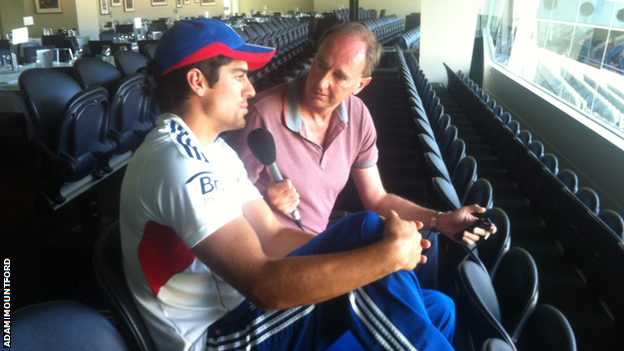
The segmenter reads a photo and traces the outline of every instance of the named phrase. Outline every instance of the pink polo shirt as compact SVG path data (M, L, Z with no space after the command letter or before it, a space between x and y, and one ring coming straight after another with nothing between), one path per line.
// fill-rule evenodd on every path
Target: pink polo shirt
M253 156L246 143L248 133L257 128L265 128L271 132L275 140L277 153L276 163L285 179L290 179L300 196L299 210L305 231L317 234L326 228L336 198L347 182L352 167L365 168L374 165L377 161L376 132L369 111L360 99L354 96L350 96L338 106L334 112L327 132L325 148L309 140L301 116L299 102L300 90L308 73L304 72L293 81L262 92L250 101L250 107L245 128L228 134L225 139L239 155L247 169L249 178L261 192L266 192L267 184L273 179L269 171ZM279 213L275 213L280 222L289 227L297 228L291 217Z

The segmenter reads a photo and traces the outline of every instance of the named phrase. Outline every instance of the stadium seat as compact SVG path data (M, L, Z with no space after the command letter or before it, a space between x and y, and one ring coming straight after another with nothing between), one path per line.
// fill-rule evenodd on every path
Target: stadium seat
M418 133L422 133L426 135L427 135L432 141L434 137L434 133L429 123L426 119L420 118L415 118L415 126L416 130Z
M511 120L507 125L507 126L515 136L519 135L520 131L520 123L515 120Z
M504 112L503 107L500 105L498 105L493 108L493 112L495 115L500 117Z
M521 130L519 134L517 135L524 145L527 145L532 142L532 134L527 130Z
M539 159L540 157L544 155L544 145L539 141L533 140L535 141L533 141L527 145L528 148L535 157Z
M510 248L501 258L498 265L491 277L493 286L496 293L501 314L501 323L505 329L515 342L520 334L525 321L534 309L537 302L539 290L537 266L529 253L525 250L519 247Z
M440 104L440 100L438 97L434 97L432 102L429 107L425 106L425 107L430 124L433 126L437 125L441 117L445 114L444 110L444 106Z
M451 183L451 177L448 173L446 166L443 161L439 156L432 152L425 152L425 160L432 177L441 177ZM459 200L459 204L461 204L461 200Z
M90 175L99 180L105 173L110 171L108 163L115 145L107 137L107 128L109 107L107 91L101 87L82 89L78 83L68 75L54 69L34 68L23 72L19 78L19 86L27 106L33 126L39 161L37 170L38 186L37 193L41 200L49 200L48 205L58 205L65 202L66 198L61 189L66 183L81 180Z
M576 197L593 213L597 216L600 211L600 202L598 194L592 189L587 187L581 187L576 193Z
M109 117L109 136L118 144L114 154L123 154L129 151L134 151L139 145L143 138L154 126L153 122L146 113L146 109L148 98L146 79L144 75L140 73L133 73L123 78L118 84L113 95L109 97L111 105Z
M481 349L483 351L517 351L514 346L513 346L502 340L497 338L490 338L485 341Z
M433 153L440 158L442 158L442 154L437 143L436 142L433 138L427 134L422 133L418 135L419 142L420 140L420 145L425 152L431 152ZM450 180L450 175L448 178L449 182Z
M430 120L430 123L434 123L433 126L434 136L436 141L440 140L442 137L443 132L451 125L451 118L448 114L444 114L440 116L440 117L435 123Z
M576 339L573 331L566 317L557 309L551 305L541 304L531 313L524 326L517 341L517 349L520 351L543 350L554 351L576 351Z
M501 115L500 114L500 118L503 123L503 124L508 125L512 120L512 116L508 113L506 112Z
M433 177L432 179L433 187L436 193L435 197L436 199L435 203L435 207L447 211L452 211L457 209L461 207L461 203L454 188L451 183L442 177Z
M557 177L562 183L566 188L574 194L578 191L578 178L576 174L572 171L568 169L563 169L558 172Z
M145 45L144 50L144 55L150 60L154 58L155 53L157 44L153 43L149 43Z
M124 351L129 350L120 334L106 317L91 307L79 302L64 300L53 300L23 307L13 313L11 323L11 331L13 335L11 346L17 350L26 351L35 351L46 350L51 351L82 350L105 351L113 350Z
M116 311L120 316L120 322L123 322L124 330L128 333L122 335L130 334L126 339L126 343L136 349L143 351L155 351L156 348L146 326L142 316L136 306L131 293L128 287L124 274L122 263L121 240L120 236L119 221L115 221L108 226L100 235L95 245L93 257L93 261L96 277L100 285L112 301Z
M557 157L554 154L550 153L545 153L544 155L539 158L540 162L554 175L556 176L558 174L559 170L559 166Z
M449 173L451 174L455 171L456 167L460 160L466 156L465 149L466 151L466 146L465 142L461 139L454 139L443 156L443 159Z
M624 221L621 215L614 211L608 209L599 211L598 217L618 236L624 240Z
M494 207L487 210L484 215L496 226L497 232L491 235L486 239L481 239L478 244L479 245L476 252L483 265L487 270L491 276L494 274L503 255L510 249L511 239L510 221L505 211L498 207Z
M496 293L490 277L485 269L477 263L468 259L460 265L458 273L459 277L460 287L458 307L458 315L459 337L465 340L473 345L462 345L467 349L475 349L489 338L497 338L505 341L510 345L514 345L514 342L501 323L501 313Z
M84 57L77 60L74 64L74 72L77 80L83 88L86 88L98 85L104 87L108 92L110 96L114 96L115 89L120 80L123 78L123 74L116 68L107 62L94 58L88 57Z
M493 207L493 193L491 183L487 179L483 178L478 178L470 187L461 205L466 205L477 204L482 207L489 209Z
M469 190L472 185L477 179L477 163L475 159L471 156L467 156L460 160L456 168L451 176L451 182L457 193L460 203L464 204L464 200Z
M447 151L453 141L457 139L458 131L458 130L455 126L451 125L446 128L442 134L440 139L437 141L443 158Z
M119 51L114 54L114 59L115 65L125 77L126 76L133 74L139 71L139 69L146 67L148 61L149 61L147 57L138 53L131 51Z

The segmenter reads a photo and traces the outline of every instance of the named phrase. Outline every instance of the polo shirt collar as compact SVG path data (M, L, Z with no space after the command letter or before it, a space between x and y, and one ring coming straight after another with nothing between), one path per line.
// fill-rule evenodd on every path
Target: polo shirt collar
M283 97L284 122L287 127L294 132L301 132L302 119L300 107L300 98L303 87L304 89L305 80L310 70L303 70L287 87ZM347 124L349 120L347 110L344 101L342 101L333 112L341 122Z

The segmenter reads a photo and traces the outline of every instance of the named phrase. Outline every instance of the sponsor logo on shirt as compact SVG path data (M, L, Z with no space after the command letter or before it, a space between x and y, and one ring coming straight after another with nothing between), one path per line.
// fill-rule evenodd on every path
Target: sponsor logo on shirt
M203 171L196 174L192 176L187 180L185 184L189 186L193 187L193 191L197 191L201 192L205 204L211 203L216 201L215 196L217 193L225 191L228 183L229 183L233 180L237 182L240 181L238 178L228 181L220 179L219 177L212 172L207 171Z

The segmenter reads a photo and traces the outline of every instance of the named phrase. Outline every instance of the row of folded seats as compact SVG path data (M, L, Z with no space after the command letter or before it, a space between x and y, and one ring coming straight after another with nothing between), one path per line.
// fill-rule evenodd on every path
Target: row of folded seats
M510 226L509 219L504 210L493 206L492 188L488 180L477 176L477 165L474 158L465 155L465 142L457 137L457 128L451 124L451 117L444 112L444 107L425 77L413 53L409 52L404 55L406 63L405 75L411 75L412 81L408 86L408 91L418 90L418 95L411 96L417 119L422 120L428 119L429 124L418 122L419 137L424 148L426 161L432 174L433 193L431 197L431 207L450 210L474 203L487 208L486 217L499 228L495 236L470 247L454 245L442 240L441 253L445 256L441 261L441 273L450 276L444 291L455 299L458 309L458 326L456 346L460 350L533 350L537 349L560 350L575 350L576 344L573 331L564 315L553 306L537 303L539 288L537 267L529 252L519 247L511 247ZM443 156L441 161L438 152Z
M487 209L485 216L498 227L498 233L476 246L468 247L452 243L443 236L439 237L440 260L439 264L440 274L439 288L455 300L457 308L457 328L455 346L457 350L532 350L545 348L551 350L574 350L576 345L573 331L564 315L551 305L537 305L538 289L538 276L536 264L530 254L522 248L511 246L509 218L503 209L494 206L492 187L487 179L478 177L476 159L466 154L466 143L457 137L458 132L433 89L419 68L413 52L404 53L397 44L395 51L395 67L377 69L369 86L359 94L370 110L378 133L379 167L385 186L389 191L430 207L445 210L453 210L465 205L476 203Z
M618 237L624 239L624 221L619 213L612 210L600 208L600 200L598 194L591 187L579 187L578 177L574 171L567 169L559 169L558 157L552 153L546 152L544 144L537 140L533 140L531 132L522 128L519 122L513 119L510 113L504 112L503 108L482 89L460 72L459 77L472 89L474 93L511 132L514 138L527 148L533 156L539 160L544 167L564 185L566 189L576 196L576 198L594 214L600 218ZM509 165L513 167L514 164L520 168L513 160L507 159Z
M385 9L378 18L375 10L365 10L359 7L358 14L358 22L364 25L376 35L379 43L383 45L392 44L396 39L400 37L405 28L405 21L394 15L385 16ZM349 13L348 9L332 11L323 13L323 17L319 20L314 38L316 41L325 29L337 24L342 24L350 22Z
M40 68L24 71L19 78L19 85L34 132L33 140L36 151L36 167L38 205L43 210L56 209L92 186L107 176L125 165L146 134L152 129L159 113L155 103L150 97L148 87L151 81L144 71L138 72L148 62L145 57L136 53L123 51L115 55L117 67L95 58L81 58L76 61L71 72Z
M409 30L403 32L400 37L397 41L397 45L403 50L414 49L419 49L420 45L420 38L421 34L420 31L420 27L416 27Z
M471 80L460 72L456 73L445 65L449 81L448 91L471 119L485 141L497 155L500 161L529 202L531 207L545 224L546 228L561 245L566 255L587 280L588 286L605 305L612 315L616 329L621 330L624 326L624 302L619 294L624 290L624 222L621 215L612 210L600 209L598 196L595 191L588 187L579 187L577 174L569 169L559 169L557 157L553 154L545 152L543 143L533 139L530 132L522 129L520 123L516 121Z
M395 15L390 15L388 16L365 20L360 22L375 34L380 44L384 45L392 43L397 39L400 38L405 28L405 21L399 18Z
M346 23L350 22L350 16L349 9L343 9L339 10L334 10L323 13L323 17L335 17L338 23ZM376 17L376 10L366 10L360 7L358 10L358 21L364 21Z
M269 63L262 69L250 72L250 79L256 81L272 72L277 76L283 74L284 70L292 67L301 53L306 53L311 50L310 31L310 26L309 22L303 22L291 17L275 17L268 21L262 22L249 21L240 26L234 27L234 30L248 43L272 47L276 48L276 53Z

